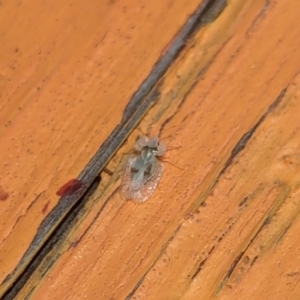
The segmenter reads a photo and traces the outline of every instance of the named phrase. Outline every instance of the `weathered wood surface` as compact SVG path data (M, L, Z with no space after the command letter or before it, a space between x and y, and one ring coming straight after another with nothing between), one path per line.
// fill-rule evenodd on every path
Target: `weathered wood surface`
M141 2L129 0L103 3L57 2L42 4L11 1L2 3L0 13L0 35L4 46L0 48L1 80L1 118L3 126L1 133L1 188L10 195L1 203L1 296L20 299L299 299L299 214L300 208L299 183L300 73L300 27L298 23L300 4L295 1L228 1L226 8L218 15L218 0L215 13L206 13L178 56L154 88L156 103L141 119L139 124L116 154L107 163L113 175L101 172L102 180L94 193L79 204L69 205L47 231L20 266L21 258L28 249L46 216L51 217L59 203L55 192L63 183L79 174L124 117L123 112L130 98L147 76L156 62L172 44L176 35L201 3L195 1L166 3L161 1ZM122 201L118 195L119 177L125 154L131 149L139 133L158 134L170 146L165 158L181 168L165 163L165 172L158 189L149 201L141 205ZM34 268L22 271L33 264Z

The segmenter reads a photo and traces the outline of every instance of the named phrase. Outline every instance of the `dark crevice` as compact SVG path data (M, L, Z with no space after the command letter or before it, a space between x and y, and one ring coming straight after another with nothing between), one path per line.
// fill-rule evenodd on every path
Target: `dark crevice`
M164 129L168 124L177 114L178 113L185 102L185 101L193 90L197 85L202 76L211 65L214 60L220 52L221 51L223 47L221 47L215 54L210 61L206 64L204 68L199 71L196 77L196 78L191 85L182 98L182 99L179 103L175 112L171 115L164 121L160 127L159 134L160 137L161 135L161 134L164 130ZM192 112L188 114L183 118L182 123L193 114L195 113L193 110ZM206 96L207 95L204 95L203 100L203 102ZM212 89L214 86L213 84ZM226 41L225 45L227 43Z
M240 253L232 263L229 268L225 276L226 279L228 280L235 269L237 265L243 256L245 252L246 251L244 251Z
M189 95L197 85L202 76L209 68L215 59L222 50L224 46L228 43L229 39L223 45L213 56L210 61L208 61L206 65L200 70L199 71L195 79L191 85L182 98L182 99L178 105L177 108L173 114L164 121L160 128L159 132L159 136L161 136L161 132L163 132L168 123L176 116L185 102ZM193 110L185 116L182 121L182 123L192 115L196 112ZM207 93L203 95L202 96L203 101L204 101L208 93ZM214 81L213 85L212 86L211 88L212 90L217 82L218 81Z
M255 256L250 265L250 267L253 266L256 261L258 257L259 256Z
M217 244L213 245L213 246L207 254L207 257L202 261L201 262L192 276L192 279L194 279L200 272L201 271L204 264L208 258L212 253L215 249L216 245L222 241L223 239L228 233L231 229L234 224L235 224L235 220L234 220L230 222L228 228L222 233L218 239L218 240ZM228 225L228 222L227 223Z
M288 86L281 91L279 95L274 102L270 105L266 111L260 118L256 124L248 131L244 134L236 145L231 152L230 156L227 160L217 178L212 188L217 184L220 178L225 172L232 163L233 159L245 148L250 139L258 128L266 118L281 102L286 93ZM232 274L238 263L259 233L270 221L270 217L267 217L252 239L250 241L247 246L245 250L240 253L231 265L223 279L219 285L217 289L216 294L218 294L224 285L229 279Z
M181 227L181 225L180 224L175 230L172 235L166 242L163 246L160 252L157 257L152 263L145 273L144 273L136 284L133 288L131 292L129 293L125 299L126 300L130 300L134 294L140 286L144 280L147 275L151 270L160 258L165 252L165 251L170 243L171 243L179 231Z
M288 224L280 234L281 235L277 236L275 243L277 244L281 241L288 231L292 225L292 223L291 223L289 224Z
M201 261L194 273L191 277L191 280L195 280L194 279L200 272L202 268L206 261L207 261L208 257L205 258L205 259Z
M185 101L190 93L191 93L195 85L197 84L198 80L196 80L190 87L186 93L185 93L177 107L173 114L171 115L161 124L158 135L161 136L161 133L164 132L165 127L166 127L171 120L175 117L180 110L180 109L185 102ZM183 119L182 122L183 123L185 119ZM189 114L188 115L189 117Z
M251 138L257 129L271 112L277 107L285 95L285 94L287 90L287 86L285 89L284 88L274 102L270 105L266 111L260 118L256 124L248 131L243 135L231 152L230 156L229 157L225 163L216 180L212 188L218 183L218 181L222 175L226 172L227 168L231 165L235 157L244 149Z
M123 116L123 120L126 120L136 109L141 103L147 100L144 99L156 84L161 77L163 76L185 46L186 41L197 31L204 25L203 20L207 19L211 22L219 16L222 11L226 6L227 1L221 0L203 0L193 15L189 18L185 24L176 36L172 42L171 46L167 50L164 56L160 58L160 60L156 62L152 70L149 75L140 86L138 90L135 92L130 101L126 107ZM215 7L219 7L216 10ZM225 1L225 5L223 4Z
M247 196L245 196L241 201L238 206L240 207L244 206L247 201L248 201L249 195Z
M237 143L232 150L230 155L217 175L215 180L202 194L200 199L201 199L207 196L206 195L210 194L218 183L220 179L226 171L238 154L244 149L251 138L260 125L261 125L266 118L281 102L285 95L290 83L280 92L280 93L273 103L271 104L259 119L254 126L243 135Z
M211 1L209 5L208 4L204 11L203 16L201 19L201 22L199 22L199 25L205 26L206 25L213 22L214 21L218 18L227 6L227 0L214 0L216 1Z
M191 277L192 280L199 274L208 258L214 250L215 248L215 246L213 246L208 253L206 258L200 262L200 263L194 273Z
M264 5L261 10L254 19L249 27L249 28L245 34L246 37L248 37L251 33L252 32L254 27L256 27L259 21L266 13L266 12L269 8L271 3L270 0L266 0Z
M264 221L263 224L263 226L268 226L266 225L270 224L272 217L271 215L268 215Z
M238 264L239 263L246 252L263 229L269 222L267 217L266 219L261 225L258 229L255 234L250 240L246 247L236 258L232 263L229 268L219 285L216 291L215 295L219 294L219 293L225 284L227 283L235 269ZM255 260L259 257L257 256L253 259ZM252 265L254 263L253 261Z

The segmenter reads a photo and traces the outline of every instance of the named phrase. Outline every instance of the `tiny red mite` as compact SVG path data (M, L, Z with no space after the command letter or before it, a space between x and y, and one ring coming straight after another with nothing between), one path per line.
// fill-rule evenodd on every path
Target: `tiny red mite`
M9 196L9 194L0 188L0 199L1 201L5 201Z
M83 185L83 184L80 180L76 179L71 179L65 184L61 187L60 188L56 193L56 195L61 196L67 196L71 195L80 189Z

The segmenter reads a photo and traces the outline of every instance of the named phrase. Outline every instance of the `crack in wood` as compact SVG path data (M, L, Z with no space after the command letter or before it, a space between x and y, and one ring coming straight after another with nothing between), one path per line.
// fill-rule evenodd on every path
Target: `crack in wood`
M244 251L240 253L235 259L230 266L227 272L225 277L229 279L231 275L235 269L237 265L243 256L245 252L246 251Z
M258 257L258 255L256 255L253 259L250 265L250 267L253 266L256 261Z
M260 19L263 18L263 17L268 9L269 9L271 3L270 0L266 0L265 3L262 8L252 22L245 34L246 39L247 38L251 35L251 31L252 32L254 27L256 27Z
M26 213L24 213L20 215L19 215L11 229L8 235L4 238L0 244L0 246L8 239L11 233L15 228L20 220L21 219L24 217L33 206L35 204L42 194L44 194L45 191L41 191L43 192L40 192L30 204L27 208L25 212Z
M240 207L238 208L244 207L248 200L250 196L251 195L248 195L244 197L241 201L238 206Z
M239 153L244 149L253 135L266 118L281 102L284 97L289 86L292 81L283 89L281 91L277 97L273 102L261 116L252 128L251 128L244 134L242 136L237 143L233 148L230 155L227 159L222 168L217 175L215 180L206 188L200 196L200 203L199 205L199 201L191 206L187 213L192 213L204 202L207 197L213 190L218 183L220 179L230 166Z
M223 239L229 232L232 228L236 221L237 220L234 220L230 222L228 228L224 230L224 231L219 237L216 244L214 245L213 246L209 252L208 251L207 257L203 260L202 260L194 273L191 277L192 280L199 274L202 269L202 268L204 264L211 254L215 248ZM231 219L227 220L230 221L230 220ZM227 223L228 225L228 222Z
M173 240L174 239L181 228L182 225L180 224L174 231L173 233L162 247L159 253L156 258L152 263L150 266L139 280L133 288L131 292L126 296L125 300L130 300L133 296L144 280L145 278L157 262L165 252L165 251L169 245Z
M292 223L289 223L282 231L278 237L277 238L275 242L277 244L281 241L288 231L292 225Z
M220 293L220 292L226 283L227 283L235 269L238 264L246 252L263 229L268 223L268 220L266 223L266 221L269 217L268 215L265 221L264 219L264 221L258 229L254 235L249 241L247 245L244 249L244 250L240 252L240 253L231 264L228 270L218 286L214 294L215 296ZM258 256L254 259L256 260L258 257ZM253 261L252 265L254 263Z
M273 217L280 208L282 204L286 198L290 190L291 189L287 189L279 198L279 201L275 201L275 203L271 208L265 218L262 222L261 225L253 236L249 241L247 245L244 249L237 257L230 266L228 270L220 283L217 288L215 294L216 295L220 292L224 285L227 283L230 278L236 267L250 247L257 238L264 228L270 224ZM292 223L290 222L284 229L279 237L274 243L278 243L281 238L285 235ZM260 256L260 252L259 254L255 255L250 264L250 267L252 267L256 261Z
M201 25L205 26L206 25L215 21L221 14L224 11L228 4L227 0L214 0L213 2L212 0L205 10L203 17L201 19Z
M206 258L200 262L200 263L194 273L191 277L191 280L194 280L197 275L199 274L202 269L202 268L207 260L214 250L215 249L215 245L213 245L209 252L207 254Z
M201 24L201 20L205 17L205 15L207 8L212 7L221 0L203 0L194 13L187 21L176 36L172 42L171 46L167 50L165 53L167 53L156 62L154 67L147 78L142 83L139 88L134 94L124 111L123 117L122 121L130 116L135 110L137 105L140 105L141 103L158 81L158 78L161 78L166 72L182 50L185 46L186 42L192 35L194 33L199 30L199 24Z
M246 146L253 135L269 114L279 105L286 93L288 87L287 87L283 89L275 100L268 108L259 119L254 126L245 133L240 139L237 143L232 150L230 155L216 179L212 188L213 189L218 182L221 176L225 173L228 168L232 163L234 159Z
M280 206L278 206L277 209L273 210L273 212L268 214L265 219L262 223L258 230L252 238L245 249L234 261L231 265L227 272L218 288L218 289L223 287L223 286L229 279L234 270L235 267L238 263L244 254L265 226L266 226L270 223L272 218ZM216 245L214 245L213 249L219 243L220 243L230 230L235 223L236 220L233 220L228 227L220 236L218 240ZM204 264L208 258L208 255L200 264L197 269L195 273L191 276L193 280L200 272ZM244 201L243 205L248 199L248 197L252 197L254 195L252 194L249 195L243 199ZM255 260L259 257L257 256L256 255ZM255 262L252 262L251 266ZM212 252L210 250L209 254ZM219 293L219 291L216 292ZM286 232L285 230L284 233Z

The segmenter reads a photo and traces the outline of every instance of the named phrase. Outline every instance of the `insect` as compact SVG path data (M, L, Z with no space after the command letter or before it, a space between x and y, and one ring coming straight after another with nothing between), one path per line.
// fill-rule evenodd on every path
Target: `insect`
M80 180L76 179L71 179L65 184L61 187L60 188L56 193L59 196L67 196L71 195L80 189L83 185L83 184Z
M166 151L166 146L164 143L160 143L158 137L150 138L142 135L137 141L134 148L136 153L129 155L127 162L125 166L120 189L120 195L123 200L132 200L138 202L143 202L149 199L158 185L163 173L163 166L158 158L164 155Z

